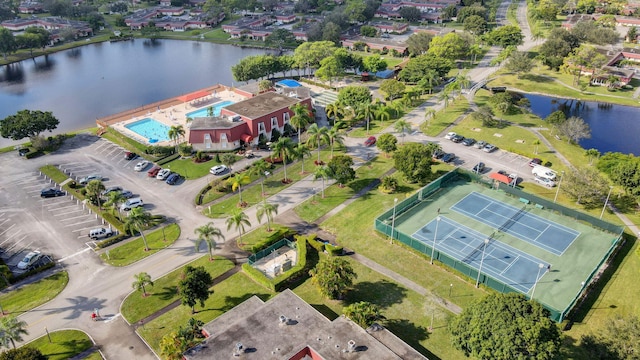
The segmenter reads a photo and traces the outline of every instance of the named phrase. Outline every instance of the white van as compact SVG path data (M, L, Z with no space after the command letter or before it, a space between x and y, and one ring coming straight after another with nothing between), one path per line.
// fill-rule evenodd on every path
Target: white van
M549 168L543 166L537 165L538 166L534 166L532 170L532 174L538 177L545 178L551 180L555 180L557 176L556 172Z
M121 211L128 211L134 208L138 207L143 206L143 202L141 198L131 198L121 205Z

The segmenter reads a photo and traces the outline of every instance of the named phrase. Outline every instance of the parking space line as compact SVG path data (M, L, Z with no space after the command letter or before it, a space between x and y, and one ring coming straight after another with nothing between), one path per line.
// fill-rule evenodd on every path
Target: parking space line
M80 205L73 204L71 205L60 207L59 207L55 210L62 210L70 208L75 208L79 206ZM58 205L56 204L46 204L48 205L43 205L43 207L47 207Z
M4 235L4 233L5 233L11 229L15 226L15 224L11 224L6 230L1 233L0 232L0 236ZM8 222L8 219L7 220Z
M72 232L79 232L87 230L94 229L95 227L96 226L92 226L90 227L86 227L78 229L72 230Z
M65 219L61 219L58 221L69 221L85 217L90 216L94 217L95 219L95 215L91 214L87 215L87 214L84 215L76 216L69 218Z
M12 245L5 249L5 253L6 252L8 253L12 251L11 250L19 245L21 241L25 239L27 235L25 234L24 236L12 244Z
M84 212L84 210L80 209L79 210L75 210L66 212L59 214L54 214L52 215L56 217L63 216L64 216L78 212Z
M86 248L86 249L78 251L78 252L72 254L58 260L58 263L65 261L67 261L66 260L91 250L90 248Z
M66 225L63 226L67 227L74 226L81 224L86 223L90 221L97 222L97 220L95 219L91 219L93 220L88 220L75 223Z

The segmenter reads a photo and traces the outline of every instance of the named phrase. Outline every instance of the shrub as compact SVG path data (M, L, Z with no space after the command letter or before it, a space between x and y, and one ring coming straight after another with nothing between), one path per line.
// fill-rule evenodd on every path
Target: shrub
M325 250L332 256L338 256L343 254L343 247L341 246L335 246L331 244L325 244Z
M311 247L315 249L318 253L324 252L325 248L325 243L321 242L316 239L316 234L310 234L307 239L308 242ZM297 239L302 236L296 236L296 240Z
M96 243L96 247L100 249L105 248L109 246L120 242L130 237L127 233L123 232L115 236L108 238Z
M250 250L252 253L256 253L261 250L271 245L284 238L289 237L295 234L295 231L287 227L278 227L261 241L253 245Z
M180 158L180 154L174 154L169 156L168 156L157 161L156 162L157 165L163 165L179 158Z
M121 233L125 233L124 223L119 219L111 213L107 212L104 212L100 215L102 215L103 219L113 226L114 227Z
M35 149L31 147L29 149L30 151L23 156L27 159L31 159L39 156L43 154L43 152Z
M174 154L175 150L176 149L172 146L149 146L145 149L145 153L150 155L157 156L166 156Z

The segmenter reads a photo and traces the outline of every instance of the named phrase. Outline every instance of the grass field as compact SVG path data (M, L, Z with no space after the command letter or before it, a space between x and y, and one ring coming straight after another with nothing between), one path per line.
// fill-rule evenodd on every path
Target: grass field
M449 103L448 107L437 112L434 117L423 122L420 127L420 130L427 135L432 136L436 136L439 134L455 120L469 109L469 104L466 98L461 98Z
M29 343L29 346L38 349L50 360L60 360L69 359L89 349L93 346L93 342L86 333L78 330L62 330L49 333L50 339L45 335ZM93 353L84 359L92 359L96 360L102 358L96 349Z
M21 287L13 291L0 294L0 302L5 313L19 315L43 304L56 297L66 286L69 280L67 271L61 271L36 282Z
M117 247L110 248L100 256L104 262L113 266L125 266L152 255L174 243L180 235L180 227L176 224L171 224L149 233L145 233L145 236L149 250L145 252L144 242L142 236Z
M141 293L137 291L133 292L127 296L122 305L121 309L123 317L130 323L134 323L162 309L180 298L178 293L177 286L184 268L179 268L159 278L154 280L154 285L146 287L147 296L143 297ZM234 267L233 263L229 260L219 257L214 257L214 261L209 261L208 254L188 264L195 267L204 266L214 279ZM132 277L131 282L135 281Z

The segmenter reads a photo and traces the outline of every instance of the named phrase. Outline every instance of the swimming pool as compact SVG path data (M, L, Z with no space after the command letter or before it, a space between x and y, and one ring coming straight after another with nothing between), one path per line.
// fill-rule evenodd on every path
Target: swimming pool
M154 119L150 118L144 118L144 119L125 125L126 128L145 138L147 138L150 143L154 143L160 141L169 141L168 133L170 129L170 127Z
M213 116L219 116L222 108L235 103L232 101L222 101L224 102L217 103L213 105L212 104L213 110ZM203 117L207 117L208 111L208 107L206 107L196 111L190 112L186 114L186 117L190 118Z

